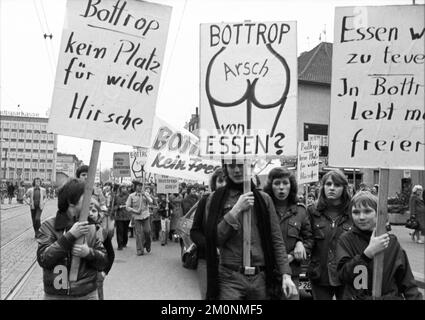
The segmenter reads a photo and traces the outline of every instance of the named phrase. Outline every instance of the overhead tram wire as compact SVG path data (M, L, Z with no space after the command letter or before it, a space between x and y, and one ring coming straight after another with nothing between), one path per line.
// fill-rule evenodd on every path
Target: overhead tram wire
M47 56L50 68L51 75L54 82L54 67L51 55L45 39L43 40L47 54ZM40 27L41 31L43 35L47 33L44 30L38 9L37 10L36 0L33 0L34 7L36 12Z
M177 31L172 48L170 57L170 61L171 61L171 59L174 53L177 40L180 30L183 18L185 13L188 0L185 0L185 1L182 14L180 18L180 19ZM161 97L161 94L165 86L165 84L167 80L169 70L171 62L169 63L166 70L165 71L164 77L163 84L158 94L158 97Z
M51 40L53 36L48 24L48 20L45 11L44 4L43 0L39 0L40 2L43 14L43 16L47 31L47 35L50 35L50 40L52 41L47 41L50 46L52 59L55 67L57 64L57 62L55 58L55 53L56 53L55 49L53 45L55 43ZM45 39L47 40L47 38Z

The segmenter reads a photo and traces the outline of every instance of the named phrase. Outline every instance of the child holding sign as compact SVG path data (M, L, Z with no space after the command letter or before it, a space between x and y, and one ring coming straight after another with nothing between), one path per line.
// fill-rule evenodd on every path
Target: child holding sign
M382 287L382 295L381 299L391 299L422 300L422 295L418 290L406 253L401 247L397 239L394 235L386 233L379 236L375 236L375 229L377 221L377 197L367 191L361 191L352 198L351 205L351 212L354 225L353 229L341 236L337 246L338 274L340 279L345 286L343 299L371 299L373 272L373 258L380 252L384 251L384 257Z

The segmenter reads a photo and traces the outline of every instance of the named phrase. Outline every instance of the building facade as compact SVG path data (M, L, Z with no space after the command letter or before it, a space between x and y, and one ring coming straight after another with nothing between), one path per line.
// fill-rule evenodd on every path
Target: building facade
M41 179L44 184L53 185L56 179L56 164L57 142L57 135L52 133L47 133L47 126L48 118L44 118L40 117L36 114L19 112L2 111L0 115L1 156L1 179L15 182L22 181L26 184L32 183L32 180L37 177Z
M82 165L82 161L78 159L77 155L62 153L58 152L56 162L56 179L55 181L57 186L62 185L68 178L75 177L75 174L78 167Z

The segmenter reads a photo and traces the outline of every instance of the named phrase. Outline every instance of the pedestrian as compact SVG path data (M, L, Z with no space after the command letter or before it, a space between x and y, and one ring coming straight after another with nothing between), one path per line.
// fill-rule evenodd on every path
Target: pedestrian
M424 240L420 237L425 235L425 204L422 196L423 194L423 187L420 185L416 185L412 188L412 192L409 203L410 217L415 218L419 225L417 229L412 232L411 237L413 241L419 244L424 244Z
M113 214L116 225L116 229L117 241L118 250L122 250L123 248L127 247L128 239L128 230L130 221L132 214L126 210L126 202L129 196L126 186L123 185L119 187L118 192L115 196L114 205L114 212Z
M107 212L106 199L103 194L102 190L99 183L95 183L94 187L93 188L92 197L94 197L99 203L101 208L101 212ZM89 166L85 165L81 165L77 170L76 173L76 178L77 178L83 181L87 181L88 175Z
M38 245L37 260L43 271L44 299L49 300L71 299L76 300L98 300L97 285L97 273L104 270L108 263L106 251L101 240L97 235L95 225L89 225L88 221L78 222L82 208L83 196L85 187L83 182L76 179L70 179L58 190L58 210L56 216L48 219L41 226L37 239ZM68 280L73 255L80 258L80 264L76 281L71 283ZM81 237L85 238L84 244L74 244Z
M9 202L7 203L12 204L12 202L15 192L15 188L13 184L13 182L8 182L7 189L7 193Z
M26 191L22 181L21 181L17 190L17 202L21 204L23 204L25 193Z
M170 217L172 213L173 207L172 205L167 198L165 194L158 194L158 213L160 217L161 228L160 235L161 245L163 246L167 244L167 239L169 239L170 229Z
M200 201L198 202L195 214L193 219L193 223L190 232L190 236L191 240L195 243L197 250L198 263L197 266L198 281L200 290L201 299L206 299L207 283L207 275L206 252L206 243L205 234L206 230L205 225L206 225L205 212L205 205L209 195L209 193L203 195ZM214 172L211 177L210 182L210 188L213 193L215 191L219 188L225 186L225 180L224 173L222 168L217 168Z
M296 294L297 290L290 276L291 272L276 212L271 198L263 192L257 190L252 183L250 192L243 193L243 164L237 164L234 159L230 164L223 164L223 168L226 179L226 186L217 190L209 195L204 210L207 218L206 229L207 288L207 299L234 300L250 300L255 299L262 300L271 298L275 288L283 290L288 297ZM243 211L252 208L251 223L251 249L249 258L251 265L246 267L243 263ZM279 281L279 273L282 277Z
M4 204L4 200L7 196L7 184L4 180L3 182L2 180L0 188L1 204Z
M32 187L28 189L24 196L24 200L26 204L30 206L31 215L33 227L35 234L35 238L37 237L38 231L40 227L41 218L42 210L43 210L47 200L47 197L45 188L41 187L41 179L37 177L33 179Z
M336 245L339 238L343 233L351 229L352 225L350 210L350 197L348 191L348 180L340 170L336 169L328 172L322 177L322 185L319 194L318 202L315 205L308 208L314 240L314 245L312 249L310 262L307 274L312 285L313 300L332 300L335 295L337 300L342 299L343 291L343 286L338 277L337 270L336 249Z
M340 237L337 247L338 273L340 279L344 286L344 299L355 300L363 300L372 299L374 261L373 260L376 255L383 252L383 263L381 297L378 299L387 300L398 300L402 299L411 300L422 300L422 295L419 291L408 260L406 253L402 248L396 236L386 233L376 237L377 209L378 200L376 196L366 191L361 191L353 197L351 204L351 214L354 225L352 229Z
M161 224L161 218L158 212L158 204L159 200L156 192L154 187L152 187L152 198L153 202L149 207L151 211L151 223L152 237L152 241L158 241L160 236Z
M374 195L378 196L379 185L377 184L375 184L372 188L371 193Z
M138 181L134 181L133 183L135 187L135 192L129 195L126 203L126 207L127 211L131 212L134 220L134 228L136 236L136 247L138 256L144 255L144 248L149 253L151 250L151 236L150 234L151 230L149 220L150 213L149 210L148 205L153 202L153 201L149 194L143 191L143 186L142 182Z
M298 191L297 182L294 174L282 167L272 168L268 175L267 183L263 190L272 198L280 222L280 226L288 258L292 273L291 278L298 289L299 285L299 276L301 272L301 262L306 261L310 253L314 242L310 223L305 206L297 200L297 195ZM290 300L299 300L299 295L294 295ZM286 299L284 295L281 299Z
M178 242L178 237L175 231L177 227L178 222L183 215L183 211L182 206L183 197L180 193L176 193L170 195L169 199L173 209L172 214L170 218L170 236L169 240L172 241L174 236L175 243L176 242Z
M198 202L199 200L198 196L196 194L196 190L193 186L189 185L186 190L186 195L182 201L182 206L183 212L182 214L184 215L192 208L194 204Z

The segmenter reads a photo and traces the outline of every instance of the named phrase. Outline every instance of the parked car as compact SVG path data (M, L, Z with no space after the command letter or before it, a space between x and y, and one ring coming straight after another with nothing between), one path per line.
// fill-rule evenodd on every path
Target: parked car
M191 253L196 249L196 245L193 242L190 237L190 231L192 227L195 212L197 208L198 202L192 207L184 216L180 218L177 224L176 231L179 237L180 246L181 250L181 260L184 267L191 268L188 266L193 266L193 263L189 263L186 260L188 256L191 256Z

